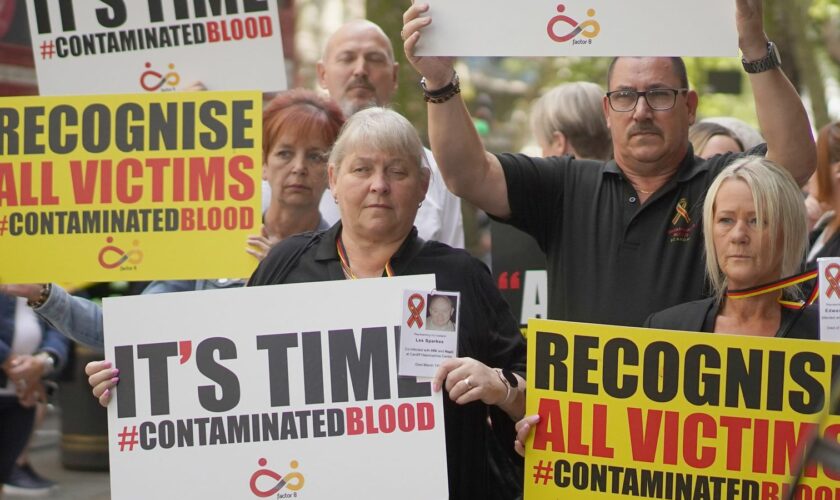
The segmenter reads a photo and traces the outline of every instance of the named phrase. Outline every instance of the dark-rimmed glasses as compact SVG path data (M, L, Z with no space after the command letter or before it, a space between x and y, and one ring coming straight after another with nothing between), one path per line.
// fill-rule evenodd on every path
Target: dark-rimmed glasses
M642 95L651 109L657 111L665 111L671 109L675 104L677 95L689 90L686 88L673 89L671 88L658 88L645 91L638 91L626 89L617 90L606 93L611 108L617 112L628 112L633 111L636 107L639 99Z

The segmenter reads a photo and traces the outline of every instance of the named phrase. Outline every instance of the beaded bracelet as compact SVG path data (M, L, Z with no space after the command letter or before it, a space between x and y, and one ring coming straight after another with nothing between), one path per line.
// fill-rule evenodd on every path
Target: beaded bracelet
M454 73L452 80L445 86L439 89L431 91L427 88L425 76L421 79L420 84L424 94L424 98L426 102L437 104L446 102L456 95L460 93L460 82L458 74Z
M51 283L45 283L47 284L42 284L39 296L36 300L27 300L27 304L29 307L34 309L42 306L46 301L49 297L51 290Z

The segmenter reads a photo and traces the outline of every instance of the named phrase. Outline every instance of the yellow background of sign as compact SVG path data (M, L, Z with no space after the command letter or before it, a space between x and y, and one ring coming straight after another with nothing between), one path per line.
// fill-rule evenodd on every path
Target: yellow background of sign
M23 111L25 107L42 106L47 109L35 122L45 128L38 144L47 144L48 115L57 105L67 105L76 109L80 117L83 109L92 104L103 104L111 110L110 145L103 153L91 153L83 149L80 138L74 151L63 155L51 154L47 145L45 154L25 155L0 154L0 163L12 163L19 192L21 162L33 162L33 194L40 197L41 161L53 161L53 193L61 200L58 205L10 206L0 199L0 224L14 213L90 210L131 209L201 209L234 207L236 211L251 210L254 216L251 227L238 226L235 230L139 232L60 235L11 235L7 230L0 238L0 283L21 283L55 281L130 281L164 279L200 279L249 277L258 262L245 252L247 235L259 234L261 226L260 204L262 160L262 104L260 92L177 92L125 95L0 98L0 108L18 109L22 121L16 132L23 135ZM126 157L137 158L143 165L147 158L202 158L223 157L225 164L225 200L172 201L171 167L164 170L165 194L161 203L151 200L151 171L144 167L142 178L131 181L144 188L141 200L130 205L121 203L114 197L111 203L99 203L99 187L93 203L81 205L75 202L70 171L70 160L112 160L116 184L116 164ZM135 103L144 109L145 120L131 121L131 126L148 125L148 106L152 103L180 103L194 103L197 110L207 100L225 103L227 113L215 115L228 131L227 144L220 149L203 149L198 134L210 131L195 112L195 148L187 150L167 150L149 151L148 133L144 132L145 150L125 153L117 149L114 138L115 109L123 103ZM241 201L230 198L227 188L235 183L227 173L230 158L241 155L249 158L253 168L242 170L253 185L253 196ZM142 252L142 261L135 265L108 269L99 265L99 254L109 236L113 237L112 245L127 251L138 247ZM234 149L231 144L231 109L233 101L246 101L251 104L243 116L252 123L244 131L244 137L252 141L253 147ZM105 257L110 264L119 256L112 252ZM69 126L68 131L81 133L81 126ZM179 118L177 137L181 148L181 123Z
M559 400L568 451L568 402L581 402L583 409L582 442L591 446L593 437L593 404L607 405L606 444L614 449L613 459L552 452L550 443L545 451L533 449L533 432L526 445L525 476L525 496L526 500L563 498L596 499L615 497L614 493L558 487L553 480L535 479L536 465L565 459L570 463L601 464L648 470L771 482L780 486L790 481L788 476L752 472L753 443L752 428L744 430L740 472L728 471L726 467L727 429L717 425L717 438L699 438L700 446L716 447L716 459L711 467L696 470L685 463L682 452L682 422L687 414L704 413L713 417L728 416L770 420L770 447L768 451L767 470L772 471L773 420L794 421L798 432L798 422L816 422L821 415L800 415L789 407L786 391L782 412L763 409L766 401L767 379L765 374L762 381L761 409L731 408L724 406L724 383L721 375L721 404L717 406L695 406L685 399L682 383L684 379L682 371L685 352L692 346L705 343L723 354L729 347L746 351L757 349L762 350L765 368L769 351L785 351L787 360L798 352L812 352L824 359L829 374L814 376L823 383L824 390L829 391L831 355L840 355L840 343L787 339L778 339L703 333L693 333L531 319L528 326L528 359L526 415L537 414L540 398ZM674 345L680 354L680 374L666 373L665 377L679 376L677 395L671 402L660 403L649 400L642 391L641 366L625 366L617 375L639 375L638 392L626 399L617 399L605 393L601 383L603 346L607 341L619 337L628 339L638 347L641 365L645 348L654 342L665 341ZM678 461L676 465L663 464L663 428L660 432L655 460L651 463L634 460L631 452L627 408L642 408L646 417L648 409L680 412ZM538 390L535 386L536 342L539 331L560 334L568 340L569 352L566 361L568 372L567 391ZM598 384L598 395L572 393L573 340L576 335L598 337L598 348L589 350L589 357L597 362L597 367L589 373L589 381ZM805 478L803 484L813 487L828 486L833 493L840 482L825 476L820 465L816 478ZM725 373L727 359L722 355L721 369L707 369L701 373ZM785 377L784 388L801 389L787 373ZM840 422L840 416L831 416L820 429Z

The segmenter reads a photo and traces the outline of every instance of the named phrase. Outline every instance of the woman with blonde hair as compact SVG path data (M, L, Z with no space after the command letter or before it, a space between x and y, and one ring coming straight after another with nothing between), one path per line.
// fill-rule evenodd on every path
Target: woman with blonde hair
M651 315L645 323L646 327L679 330L766 336L817 339L819 335L817 311L801 302L803 295L796 286L786 286L788 279L799 271L807 246L805 211L800 190L788 172L773 162L762 157L747 157L728 166L710 186L703 208L703 218L707 274L714 292L712 297L682 304Z

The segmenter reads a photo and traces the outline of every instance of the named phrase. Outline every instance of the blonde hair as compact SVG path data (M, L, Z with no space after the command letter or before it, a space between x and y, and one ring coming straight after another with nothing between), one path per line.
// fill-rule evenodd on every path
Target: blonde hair
M421 171L421 175L428 176L430 171L425 161L425 151L416 130L406 118L392 110L380 107L372 107L360 111L351 116L344 125L330 153L329 162L338 171L345 157L362 144L375 150L406 158Z
M704 121L695 124L689 128L689 141L693 146L694 154L698 156L702 154L708 143L714 136L723 136L732 139L740 149L741 153L745 150L741 141L735 133L730 129L717 123Z
M778 238L782 238L781 262L780 277L792 275L798 271L805 256L808 243L806 217L802 195L797 184L789 172L774 162L763 157L749 156L736 161L724 169L712 183L706 195L703 208L703 224L707 275L716 294L720 299L727 287L727 279L720 269L713 237L715 201L722 184L730 180L740 180L747 184L752 194L756 209L757 226L769 232L771 239L770 258L775 260ZM801 297L801 291L796 287L788 287L784 293L791 298Z
M554 132L561 132L567 139L579 158L607 160L612 157L612 148L611 137L602 108L604 92L599 85L589 82L572 82L559 85L546 93L533 104L531 114L531 125L533 133L541 144L548 145L552 143Z

